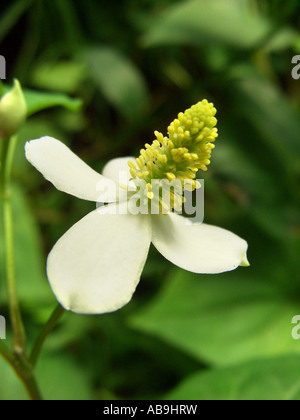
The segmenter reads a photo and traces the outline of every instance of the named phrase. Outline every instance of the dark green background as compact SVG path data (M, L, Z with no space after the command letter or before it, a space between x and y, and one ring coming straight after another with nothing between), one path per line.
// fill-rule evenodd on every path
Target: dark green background
M95 317L68 314L49 339L38 367L38 377L46 399L167 398L182 399L300 399L300 342L292 339L292 318L300 313L300 275L299 264L300 242L299 192L300 176L300 82L292 79L292 56L300 54L299 5L298 0L138 0L107 1L99 0L2 0L0 20L0 54L7 58L8 83L16 76L25 88L55 92L83 100L79 111L78 103L60 95L56 103L63 105L31 117L21 132L14 167L14 203L18 285L29 341L33 340L56 304L45 276L45 262L48 253L58 238L76 221L93 209L93 205L58 192L25 160L23 146L27 140L47 135L60 139L99 172L110 158L137 154L144 143L153 141L153 130L165 131L177 114L205 97L218 108L219 135L209 171L199 176L205 178L205 221L231 230L248 241L251 267L226 274L207 276L190 274L173 266L152 249L137 291L131 303L117 313ZM27 398L10 369L0 360L0 399ZM8 316L6 297L1 271L0 313Z

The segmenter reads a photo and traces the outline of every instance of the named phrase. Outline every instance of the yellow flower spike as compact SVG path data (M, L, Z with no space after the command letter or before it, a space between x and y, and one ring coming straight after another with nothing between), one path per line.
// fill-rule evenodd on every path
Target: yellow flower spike
M154 193L152 191L152 186L149 182L147 185L147 187L148 191L147 196L149 200L152 200L154 197Z
M218 131L216 127L217 121L215 117L217 111L212 103L204 99L184 112L179 113L177 118L168 126L168 137L157 131L154 133L156 138L151 145L147 143L140 153L140 157L136 159L137 167L131 162L129 165L132 177L142 179L149 184L153 178L160 180L167 178L171 182L178 178L182 184L184 190L185 188L185 180L195 180L197 170L206 171L210 162L212 150L215 148L214 142L218 136ZM198 182L192 181L187 188L192 191L201 187ZM153 199L153 193L150 189L147 194L149 199ZM160 203L163 210L167 207Z
M166 155L161 154L157 156L157 159L162 163L167 163L167 159L168 160Z
M152 161L148 161L147 163L147 167L150 172L153 168L153 162Z
M143 149L141 150L140 151L141 156L145 159L147 159L148 155L146 151Z
M167 179L171 182L176 179L176 177L174 173L166 173L166 175Z
M174 147L175 147L173 142L171 141L173 140L169 140L168 143L168 145L170 149L174 149Z
M136 171L137 173L136 169L130 168L130 173L133 178L136 178Z
M151 159L153 159L154 156L153 152L149 149L147 149L146 152L146 156L147 156ZM145 152L144 149L143 152Z
M137 158L136 161L139 168L140 169L142 169L144 165L144 162L141 160L143 159L141 155L140 158Z
M136 168L135 164L131 161L130 162L129 160L128 165L131 169L136 169Z

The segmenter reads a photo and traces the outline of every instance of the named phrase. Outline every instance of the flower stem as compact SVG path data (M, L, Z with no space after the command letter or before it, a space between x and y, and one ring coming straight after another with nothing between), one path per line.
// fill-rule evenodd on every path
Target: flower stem
M0 340L0 354L13 368L14 364L14 358L12 354L5 344Z
M23 383L26 389L31 400L43 400L37 384L33 371L32 367L27 360L25 356L15 354L11 352L5 345L1 340L0 343L0 354L8 363L13 369L17 375Z
M17 138L15 135L9 139L2 139L1 165L0 176L0 191L3 213L5 257L5 267L9 306L11 320L13 331L13 350L11 351L0 340L0 355L9 363L23 383L29 395L32 400L40 400L42 399L34 374L33 366L29 362L26 355L26 337L17 292L15 269L14 242L13 217L11 197L11 188L10 184L13 159Z
M46 339L51 332L54 328L59 320L64 315L65 311L60 305L58 305L52 314L42 330L35 343L31 354L29 360L32 366L36 365L43 345Z
M44 400L43 399L39 389L34 375L33 374L29 377L24 378L20 377L24 385L31 400L38 401Z
M27 360L26 356L20 355L15 355L15 359L14 362L13 367L16 373L19 377L23 383L31 400L41 400L43 399L36 381L34 372L33 367Z
M1 189L3 212L4 231L5 253L6 278L9 301L10 315L13 329L14 339L13 348L17 353L21 353L25 352L26 340L24 325L22 319L17 293L15 270L14 251L14 242L13 221L11 197L10 184L10 179L13 156L17 140L16 136L3 142L1 165Z

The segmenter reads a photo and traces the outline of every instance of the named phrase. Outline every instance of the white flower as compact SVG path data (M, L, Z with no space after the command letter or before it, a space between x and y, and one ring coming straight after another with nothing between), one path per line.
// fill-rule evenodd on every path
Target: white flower
M205 224L192 226L185 223L185 219L181 216L171 213L167 215L144 215L118 214L121 212L107 212L107 205L89 214L71 228L56 244L48 257L47 272L51 287L58 300L65 309L84 314L98 314L112 312L126 305L131 299L139 282L147 257L151 241L163 256L176 265L186 270L197 273L220 273L232 270L241 265L246 265L247 242L227 230ZM99 201L99 187L106 192L105 201L111 202L110 207L125 206L127 202L116 202L114 193L119 171L126 170L130 179L129 168L127 164L129 158L114 159L106 165L101 175L92 170L62 143L54 138L46 137L26 143L26 156L30 163L34 166L59 190L89 201ZM111 198L108 191L112 191Z

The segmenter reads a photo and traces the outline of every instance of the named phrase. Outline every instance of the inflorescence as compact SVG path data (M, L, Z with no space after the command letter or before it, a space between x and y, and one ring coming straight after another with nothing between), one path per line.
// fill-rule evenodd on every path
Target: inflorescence
M195 189L200 188L200 184L195 180L198 170L206 171L207 167L210 163L211 153L215 146L214 142L218 136L218 131L215 127L217 123L215 116L217 112L213 104L204 99L184 112L179 114L177 119L172 122L168 128L168 135L166 136L156 130L155 134L156 140L151 144L146 144L144 149L140 150L140 155L136 160L136 164L130 160L128 163L133 180L142 180L147 183L148 193L148 199L153 200L153 195L151 181L167 179L170 183L175 180L180 180L184 190L194 191Z

